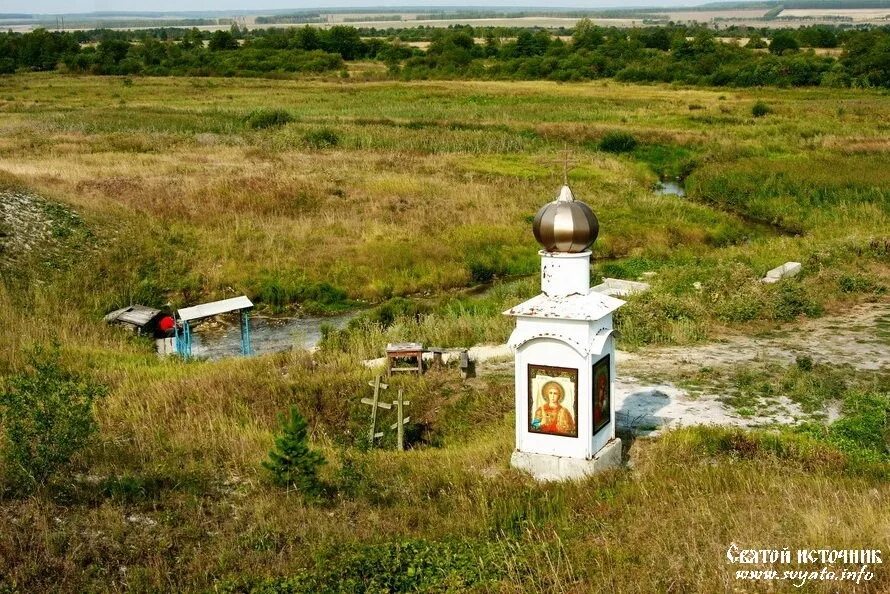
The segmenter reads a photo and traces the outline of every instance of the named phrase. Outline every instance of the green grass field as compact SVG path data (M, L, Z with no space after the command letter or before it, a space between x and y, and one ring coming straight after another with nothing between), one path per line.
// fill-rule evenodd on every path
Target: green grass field
M33 250L3 240L15 231L0 225L0 383L27 368L26 353L36 344L60 343L63 364L109 386L97 405L98 437L65 474L27 498L0 498L0 591L389 591L708 592L739 591L724 553L732 541L754 548L890 548L890 494L885 425L870 426L846 442L810 433L692 429L631 443L633 467L567 485L538 485L507 466L513 443L512 376L495 373L462 383L454 370L398 380L412 397L412 449L403 454L362 448L366 411L357 403L373 374L359 360L381 354L386 341L412 340L452 347L504 342L513 324L499 312L538 291L538 255L530 227L533 214L559 191L564 147L570 152L572 189L598 214L601 231L594 248L593 280L654 272L651 292L632 298L619 314L619 349L701 342L728 332L757 332L886 298L890 277L890 166L886 92L859 90L718 90L614 83L370 82L299 80L77 77L33 73L0 78L0 186L42 198L49 231L34 232ZM206 363L157 360L148 341L102 324L102 314L131 302L181 306L244 293L256 300L262 313L327 313L364 308L359 320L342 332L329 332L320 351ZM319 505L269 484L260 466L272 444L277 415L295 404L309 421L313 444L330 460L321 473L336 493ZM776 286L758 283L767 270L790 260L804 263L801 276ZM638 146L626 154L603 152L598 143L609 132L632 133ZM660 176L684 178L686 199L652 192ZM257 109L286 110L290 123L256 128ZM886 376L869 386L878 411L889 394ZM890 573L878 567L877 578L859 592L890 588ZM831 584L811 583L801 590L780 583L779 591L830 592ZM464 288L491 282L494 288L475 296ZM751 115L757 100L770 106L767 116Z

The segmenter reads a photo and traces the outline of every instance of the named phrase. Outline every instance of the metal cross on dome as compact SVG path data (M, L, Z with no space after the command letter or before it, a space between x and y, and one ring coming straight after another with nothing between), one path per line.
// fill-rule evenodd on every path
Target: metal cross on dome
M562 158L556 163L561 163L563 167L563 185L568 185L568 179L567 175L572 165L577 164L569 159L571 152L568 148L567 144L568 143L564 142L564 146L562 151Z

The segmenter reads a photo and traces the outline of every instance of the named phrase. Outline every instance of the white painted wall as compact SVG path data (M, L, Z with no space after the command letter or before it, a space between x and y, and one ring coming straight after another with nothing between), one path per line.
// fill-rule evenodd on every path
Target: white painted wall
M590 262L591 252L587 251L579 253L552 253L541 250L539 253L541 257L541 285L543 293L551 297L563 297L574 294L586 295L590 287Z
M518 347L515 359L516 446L518 451L586 459L590 459L615 436L614 380L615 376L614 340L610 336L602 343L602 348L585 356L567 343L556 338L533 338ZM578 390L575 421L578 429L578 438L529 432L528 427L529 419L528 364L571 368L578 369ZM592 366L607 354L612 354L610 365L611 396L610 407L610 422L594 436L593 431L593 405ZM585 322L579 323L589 332L599 327L601 321L591 323ZM568 322L564 320L548 320L544 322Z

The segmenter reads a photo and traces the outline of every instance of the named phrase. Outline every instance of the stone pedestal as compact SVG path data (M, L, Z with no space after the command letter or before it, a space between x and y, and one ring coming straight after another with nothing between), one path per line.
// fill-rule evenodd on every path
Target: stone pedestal
M601 471L620 467L622 456L622 446L620 438L615 438L610 441L591 459L583 459L518 451L514 451L511 457L511 466L529 473L537 480L545 482L551 481L580 480Z

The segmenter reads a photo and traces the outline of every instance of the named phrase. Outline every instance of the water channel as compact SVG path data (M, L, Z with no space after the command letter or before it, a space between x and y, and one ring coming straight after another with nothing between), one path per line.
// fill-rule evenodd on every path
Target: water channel
M660 195L670 195L682 197L686 196L685 188L681 182L678 181L664 180L657 183L654 190L655 194Z
M251 343L254 354L265 354L298 349L307 349L317 346L321 338L321 327L326 324L338 329L342 328L359 312L351 312L330 317L282 318L252 316L250 321ZM236 318L209 324L199 324L192 335L192 355L196 358L215 360L240 354L241 342L240 329Z

